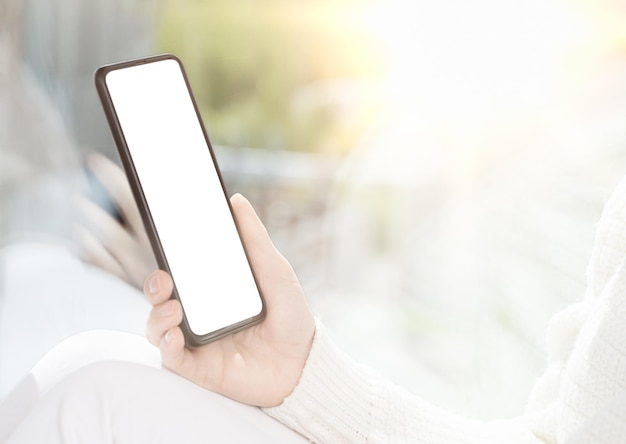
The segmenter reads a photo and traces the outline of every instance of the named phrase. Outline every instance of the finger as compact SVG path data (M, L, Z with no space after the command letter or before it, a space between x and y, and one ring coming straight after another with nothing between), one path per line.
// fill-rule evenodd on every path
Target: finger
M186 348L183 334L180 327L173 327L165 332L159 344L163 365L167 368L189 379L194 380L193 370L194 368L193 363L194 359L190 350Z
M159 305L171 298L173 289L173 282L168 273L162 270L156 270L147 276L144 282L143 289L144 294L149 302L153 305Z
M287 284L297 287L297 278L290 264L275 247L266 229L258 217L249 201L240 194L236 194L231 197L231 203L242 241L246 249L253 270L262 288L267 289L276 284L280 283L282 287ZM278 295L276 291L269 290L265 292L265 296L268 300Z
M178 300L171 299L161 304L154 306L150 313L146 326L146 336L151 343L157 346L161 343L162 339L166 332L180 324L182 320L182 309Z
M100 268L122 279L126 278L125 272L119 263L101 243L91 232L84 227L76 223L75 230L84 261L92 265Z
M259 218L249 201L243 195L236 193L231 198L231 204L237 224L239 228L241 238L249 253L255 251L264 252L270 250L276 250L265 227Z
M87 161L89 166L98 179L109 193L122 215L123 219L127 222L134 232L139 232L143 231L143 224L139 213L128 181L122 169L106 157L98 153L93 153L88 156Z

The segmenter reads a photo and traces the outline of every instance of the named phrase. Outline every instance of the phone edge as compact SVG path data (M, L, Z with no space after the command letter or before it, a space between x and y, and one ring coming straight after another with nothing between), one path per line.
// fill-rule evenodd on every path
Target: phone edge
M180 68L197 117L218 176L220 184L241 243L261 301L261 310L257 315L203 335L197 335L190 328L183 308L183 320L180 325L184 335L187 346L196 348L247 328L259 323L264 319L267 313L266 301L251 263L248 252L241 238L241 231L228 196L226 190L218 163L182 62L178 57L170 53L164 53L155 55L121 61L100 66L94 73L95 86L111 133L126 176L136 202L154 254L159 268L163 269L171 275L170 269L148 206L127 145L105 82L106 76L111 71L128 67L170 59L176 61ZM180 300L175 283L171 297Z

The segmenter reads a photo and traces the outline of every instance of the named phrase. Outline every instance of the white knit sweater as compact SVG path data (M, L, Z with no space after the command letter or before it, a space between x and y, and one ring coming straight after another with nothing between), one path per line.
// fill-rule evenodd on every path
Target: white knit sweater
M588 290L584 299L556 315L550 323L547 336L548 365L544 374L533 388L525 414L517 419L486 422L470 420L445 412L396 386L370 370L358 364L335 346L319 321L313 345L299 384L294 391L280 406L264 410L270 415L313 441L322 443L355 442L480 443L626 443L626 271L623 259L626 249L626 178L608 202L599 223L588 269Z

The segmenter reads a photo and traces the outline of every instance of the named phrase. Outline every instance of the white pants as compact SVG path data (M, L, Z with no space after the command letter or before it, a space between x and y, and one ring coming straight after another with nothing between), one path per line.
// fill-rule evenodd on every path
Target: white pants
M159 367L157 350L140 337L125 333L96 331L79 334L63 342L44 357L0 406L0 441L11 443L197 443L219 442L292 443L305 442L304 438L267 416L259 409L241 404L205 390L179 376Z
M143 335L146 321L151 307L138 289L97 268L85 264L65 245L57 242L19 242L0 248L0 401L16 386L45 354L63 340L82 331L97 329L118 330Z

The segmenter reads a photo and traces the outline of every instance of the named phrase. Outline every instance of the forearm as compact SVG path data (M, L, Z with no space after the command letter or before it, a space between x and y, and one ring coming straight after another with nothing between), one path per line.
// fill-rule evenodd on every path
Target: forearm
M267 413L315 442L398 442L443 443L533 443L538 442L521 419L513 421L483 422L473 421L442 411L391 383L369 369L356 363L330 340L322 325L318 322L315 340L301 379L293 393L279 407L264 409Z

